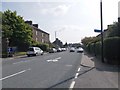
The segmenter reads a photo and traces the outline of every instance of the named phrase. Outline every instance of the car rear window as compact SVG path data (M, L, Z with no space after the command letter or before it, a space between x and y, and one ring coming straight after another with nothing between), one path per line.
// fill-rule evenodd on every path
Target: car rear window
M29 48L28 51L34 51L34 49L33 48Z

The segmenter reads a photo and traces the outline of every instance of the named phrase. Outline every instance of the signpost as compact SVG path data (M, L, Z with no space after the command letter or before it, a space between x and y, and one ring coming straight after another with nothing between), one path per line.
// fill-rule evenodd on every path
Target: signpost
M102 33L101 32L101 30L95 29L94 28L94 32Z

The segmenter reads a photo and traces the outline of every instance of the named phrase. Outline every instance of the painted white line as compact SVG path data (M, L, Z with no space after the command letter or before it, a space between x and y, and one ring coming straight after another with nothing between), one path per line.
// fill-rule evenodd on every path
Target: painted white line
M55 59L54 58L53 62L57 62L59 60Z
M75 78L76 79L78 77L79 73L76 73Z
M57 58L48 60L45 61L51 62L49 61L56 62L60 59L62 58L60 57Z
M29 61L19 61L21 62L16 62L12 64L17 64L27 62L31 62Z
M47 60L49 62L54 60Z
M58 60L62 58L60 57L54 59L56 60L57 59Z
M30 69L30 68L26 70L24 70L19 72L5 77L0 79L0 81L3 80L4 80L17 75L25 72L32 69Z
M82 69L79 67L78 70L78 72Z
M74 88L75 82L76 81L72 81L71 85L70 86L69 90L72 90Z

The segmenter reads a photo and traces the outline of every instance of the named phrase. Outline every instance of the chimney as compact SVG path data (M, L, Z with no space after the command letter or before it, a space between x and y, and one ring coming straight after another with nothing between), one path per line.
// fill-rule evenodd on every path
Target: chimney
M33 24L34 27L38 28L38 24Z
M32 25L32 21L26 21L24 22L30 25Z

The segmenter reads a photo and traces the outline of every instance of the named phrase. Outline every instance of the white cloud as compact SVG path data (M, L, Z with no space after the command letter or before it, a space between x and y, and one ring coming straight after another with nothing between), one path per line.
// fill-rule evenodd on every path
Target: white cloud
M41 10L42 15L43 14L47 14L45 15L51 14L55 16L61 16L62 14L62 16L66 14L68 11L70 7L70 5L58 5L57 7L49 8L45 8Z

